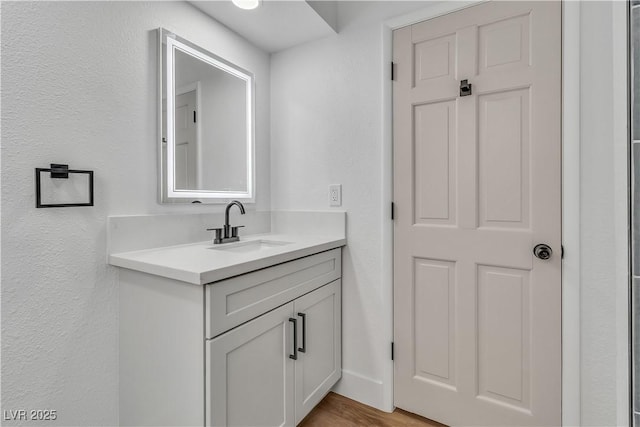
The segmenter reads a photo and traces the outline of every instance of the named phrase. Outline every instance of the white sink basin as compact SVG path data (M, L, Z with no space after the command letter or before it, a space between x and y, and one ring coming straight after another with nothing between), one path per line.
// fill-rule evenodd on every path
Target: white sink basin
M291 242L276 241L268 240L254 240L250 241L242 241L235 243L217 245L208 249L239 253L247 253L261 251L286 245L291 244Z

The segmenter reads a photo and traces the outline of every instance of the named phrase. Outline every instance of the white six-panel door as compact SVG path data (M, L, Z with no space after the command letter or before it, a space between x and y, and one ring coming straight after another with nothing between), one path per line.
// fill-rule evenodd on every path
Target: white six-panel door
M199 189L197 180L198 172L197 137L197 126L195 114L197 103L197 90L193 90L175 96L175 188L183 190L188 189Z
M394 200L396 206L394 264L395 405L449 425L561 425L561 2L488 2L486 3L394 31L394 61L397 65L394 86ZM536 259L532 251L537 243L547 244L554 250L549 260ZM460 96L460 81L466 79L472 84L472 95Z

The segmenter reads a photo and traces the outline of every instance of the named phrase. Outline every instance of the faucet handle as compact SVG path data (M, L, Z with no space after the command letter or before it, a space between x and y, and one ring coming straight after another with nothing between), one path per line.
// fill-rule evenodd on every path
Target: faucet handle
M246 226L242 225L239 225L241 226L232 226L231 229L231 237L238 237L238 229Z
M215 231L215 237L213 243L216 244L222 243L222 228L208 228L207 231Z

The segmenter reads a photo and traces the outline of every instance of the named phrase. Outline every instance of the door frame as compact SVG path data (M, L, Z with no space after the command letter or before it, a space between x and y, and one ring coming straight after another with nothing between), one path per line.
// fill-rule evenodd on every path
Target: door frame
M581 9L579 1L563 1L562 8L562 242L565 253L562 264L562 425L581 425L581 377L580 259L580 189L581 170L580 155L581 121L580 87ZM382 83L383 109L382 130L382 215L383 287L384 315L386 328L383 333L389 342L393 342L393 250L394 246L393 223L389 214L389 207L393 199L393 120L392 115L393 95L391 78L392 46L393 30L479 4L488 0L467 0L441 3L420 11L387 20L382 24L382 65L384 70ZM616 285L617 304L616 317L617 328L620 332L617 341L617 425L629 425L629 404L629 368L627 356L630 350L628 334L629 315L628 302L628 280L617 276ZM616 41L625 40L622 44L614 43L613 60L614 76L619 83L615 86L614 108L626 112L627 71L626 26L626 11L614 7L613 14L614 25L613 36ZM385 368L382 380L383 390L381 409L393 411L394 366L391 360ZM626 197L627 175L627 151L615 143L616 183L624 182L626 186L617 197ZM625 232L628 223L627 212L616 212L616 234ZM617 248L616 260L626 266L628 259L621 240ZM614 130L629 124L625 113L614 119ZM626 135L616 134L616 141L621 138L627 146Z

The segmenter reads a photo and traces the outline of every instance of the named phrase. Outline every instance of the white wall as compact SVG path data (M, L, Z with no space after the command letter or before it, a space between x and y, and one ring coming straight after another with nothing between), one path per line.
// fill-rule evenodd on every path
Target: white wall
M347 211L347 246L343 258L343 379L338 388L339 392L379 408L391 409L390 359L391 323L389 294L385 290L384 250L382 236L390 225L388 200L383 196L383 125L384 119L383 78L388 78L389 63L383 63L383 21L388 18L426 7L428 2L339 2L338 6L339 20L339 34L272 55L272 100L271 104L272 124L272 208L279 210L309 210L328 209L328 184L343 184L343 208Z
M626 32L625 2L581 2L580 85L580 240L580 254L581 276L580 280L581 358L581 424L587 426L626 425L629 419L628 390L628 313L627 309L628 269L627 139Z
M611 91L612 74L611 67L611 49L612 43L610 26L611 10L606 3L582 4L581 61L582 74L581 83L582 113L581 118L581 159L582 195L581 199L582 275L581 279L582 297L581 308L582 330L582 420L590 425L615 425L615 413L611 403L615 401L615 352L605 350L615 348L615 295L614 291L615 277L613 270L615 266L614 235L608 231L614 228L613 201L613 154L611 136L612 117L610 109L613 101ZM601 246L601 251L589 250L597 244Z
M106 219L107 215L182 212L220 212L220 206L159 206L156 182L157 121L156 28L162 26L255 73L257 92L257 200L254 209L266 210L270 207L269 134L269 56L187 4L170 2L2 2L2 127L2 409L57 409L58 421L46 425L118 425L118 319L116 269L106 265ZM34 209L34 167L48 167L48 163L67 163L73 168L95 170L95 207Z
M216 188L222 190L247 191L247 185L247 121L246 82L229 74L220 72L213 78L202 82L202 96L200 116L200 123L202 135L202 173L203 183L205 187L211 188L212 183L216 183Z

